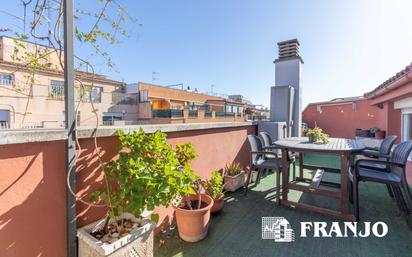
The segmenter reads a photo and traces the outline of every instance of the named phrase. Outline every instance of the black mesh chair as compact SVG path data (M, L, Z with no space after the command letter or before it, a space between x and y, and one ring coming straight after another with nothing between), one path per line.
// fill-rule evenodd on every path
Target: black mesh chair
M251 149L251 160L250 167L247 178L245 188L245 196L247 193L249 184L251 176L252 170L257 170L258 172L255 184L259 184L263 170L272 170L276 172L276 176L277 204L280 204L280 176L282 168L282 160L279 158L266 158L267 155L273 154L263 149L263 146L260 138L254 135L248 135L248 139Z
M280 147L275 145L269 133L265 132L260 132L259 135L262 141L263 145L263 149L272 153L272 155L267 155L267 158L281 158L281 149ZM295 180L296 176L296 154L292 153L290 154L289 155L289 159L290 163L293 163L293 173L292 171L293 180Z
M388 160L379 160L363 159L357 160L354 169L351 169L349 173L349 177L351 181L350 186L350 199L354 204L354 210L357 222L359 219L359 204L358 183L361 181L368 181L385 184L391 189L401 212L409 213L409 209L405 200L405 195L410 205L412 202L412 196L406 179L405 170L407 160L412 149L412 141L406 141L396 146ZM364 166L370 164L379 164L385 167L384 169Z
M390 158L390 154L392 147L397 139L398 137L394 135L393 135L386 137L382 142L379 148L380 149L370 148L366 148L366 149L362 151L362 155L372 158L379 159L387 160Z
M361 156L357 155L357 159L361 159L362 155L368 158L373 159L385 160L388 161L390 157L391 151L394 144L398 137L394 135L393 135L386 137L382 142L379 148L379 149L367 147L366 149L361 152ZM386 165L379 163L370 163L366 162L368 163L362 163L361 166L367 168L377 169L381 169L383 171L387 170ZM394 196L393 192L390 186L388 184L387 186L388 192L391 197L393 198Z

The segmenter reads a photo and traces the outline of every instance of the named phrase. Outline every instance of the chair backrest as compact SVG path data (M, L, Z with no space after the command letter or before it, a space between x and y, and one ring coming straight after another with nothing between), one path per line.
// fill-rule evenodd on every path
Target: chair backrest
M395 147L395 148L391 156L390 161L393 162L400 164L404 164L405 165L408 159L410 153L412 149L412 141L408 141L410 140L403 142Z
M261 132L260 131L259 136L262 140L262 142L265 147L269 146L273 144L273 142L270 135L266 132Z
M394 151L392 153L390 160L392 162L400 164L405 165L412 150L412 141L405 141L395 147ZM405 179L405 167L400 167L393 165L391 165L391 172L401 176Z
M379 152L382 154L389 155L391 151L393 145L398 137L394 135L393 135L386 137L382 142L380 148L379 147Z
M254 135L248 135L248 139L251 149L252 152L256 152L263 151L262 143L259 137L258 137ZM252 163L254 166L261 157L261 154L252 153L251 155L252 161Z

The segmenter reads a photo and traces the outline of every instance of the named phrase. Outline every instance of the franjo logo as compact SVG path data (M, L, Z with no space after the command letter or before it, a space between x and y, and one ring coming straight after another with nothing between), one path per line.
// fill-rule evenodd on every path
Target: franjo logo
M282 217L262 217L262 239L272 239L276 242L293 242L294 240L294 231L290 226L290 224L287 219L286 219Z
M326 222L300 222L300 237L323 237L327 238L336 237L367 237L371 236L380 237L384 237L388 232L388 226L383 222L375 222L377 223L365 222L361 223L355 222L331 222L330 225ZM295 239L294 230L292 229L288 220L283 217L262 217L262 239L272 239L276 242L293 242Z
M384 237L388 232L388 228L385 222L377 222L373 224L370 222L363 222L363 229L358 222L343 222L343 230L341 227L339 222L332 222L330 226L328 226L327 222L300 222L301 226L301 237L308 237L307 233L312 232L314 237L349 237L347 236L356 237L368 237L372 235L376 237Z

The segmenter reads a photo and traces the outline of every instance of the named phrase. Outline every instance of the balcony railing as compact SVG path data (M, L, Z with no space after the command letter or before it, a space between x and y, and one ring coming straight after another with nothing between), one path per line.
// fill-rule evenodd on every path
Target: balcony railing
M235 113L233 112L216 112L215 115L217 118L230 117L235 117Z
M188 117L191 118L198 118L198 111L196 110L189 110Z
M204 118L212 118L212 111L205 111L204 114Z
M59 100L64 100L64 86L58 85L50 85L49 88L49 97L50 99Z
M0 124L0 129L9 129L10 127L10 126L9 122L5 121L1 121Z
M14 80L6 79L0 79L0 85L7 86L12 86L16 83L15 82Z
M22 128L27 129L31 129L42 128L44 127L43 123L39 122L25 122L22 126Z
M183 112L183 110L168 109L166 110L153 110L152 112L153 118L182 118L184 117Z

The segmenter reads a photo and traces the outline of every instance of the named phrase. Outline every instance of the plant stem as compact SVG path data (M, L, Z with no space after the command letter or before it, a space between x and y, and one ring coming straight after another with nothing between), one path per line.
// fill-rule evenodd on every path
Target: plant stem
M106 218L103 228L103 230L104 234L108 234L108 227L110 218L109 214Z

